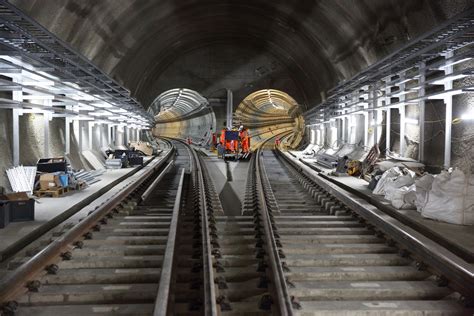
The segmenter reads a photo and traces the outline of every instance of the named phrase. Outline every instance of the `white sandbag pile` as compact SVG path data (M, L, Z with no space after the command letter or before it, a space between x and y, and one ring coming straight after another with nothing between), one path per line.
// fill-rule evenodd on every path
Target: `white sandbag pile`
M466 175L458 168L451 172L445 171L436 176L432 182L431 189L428 191L425 204L421 203L420 208L423 217L460 225L470 225L474 224L474 178L470 175ZM420 192L419 198L421 202L423 199Z
M474 178L470 175L465 175L461 170L457 169L453 171L444 171L438 175L427 174L415 180L415 174L407 168L399 167L393 167L384 172L373 191L374 195L383 195L385 199L389 200L394 207L398 209L416 209L423 217L454 224L467 225L474 225Z
M410 209L415 207L416 196L415 189L415 173L406 168L397 167L393 167L384 172L384 173L373 191L374 194L379 195L384 195L384 198L390 201L395 208L400 209Z
M417 211L421 213L425 207L428 201L429 192L432 188L432 184L435 178L436 177L431 174L425 174L420 178L416 180L415 179L416 193L416 200L415 204L417 209Z
M392 167L383 173L376 186L374 190L373 189L373 194L378 195L385 195L385 186L389 181L393 181L402 174L400 168L396 167Z

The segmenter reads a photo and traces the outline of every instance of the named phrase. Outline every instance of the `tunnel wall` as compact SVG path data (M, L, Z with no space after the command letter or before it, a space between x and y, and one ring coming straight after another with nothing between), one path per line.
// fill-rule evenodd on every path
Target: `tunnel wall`
M471 0L369 0L351 1L343 0L325 1L247 0L226 2L210 0L204 4L195 0L177 2L172 0L155 1L123 0L110 0L96 1L12 0L12 2L95 63L100 68L126 86L146 107L159 93L176 86L186 86L201 92L208 98L218 89L231 88L234 92L234 107L249 93L261 88L276 88L290 93L304 109L315 106L337 83L354 75L412 39L471 6ZM434 123L426 128L431 138L427 147L435 155L425 155L429 164L438 165L443 151L441 127ZM465 140L453 145L453 164L461 160L456 153L470 147ZM464 123L452 129L461 138L470 133ZM427 108L427 116L436 119L438 106L429 104ZM416 132L409 127L406 134L416 142ZM393 149L399 146L397 138L393 137Z
M65 118L52 118L49 123L49 153L45 155L44 146L45 141L44 134L44 121L43 114L38 114L24 114L19 117L20 157L20 165L29 166L35 166L39 158L64 156L65 152ZM75 169L85 169L90 170L92 167L81 154L81 150L91 150L96 156L101 155L101 149L108 146L107 131L107 127L103 124L94 126L92 130L92 144L89 144L89 130L87 121L74 121L70 126L70 152L67 156L72 168ZM9 189L11 188L5 170L11 168L13 164L12 131L12 110L8 109L0 109L0 142L1 146L0 155L0 186ZM124 132L118 131L116 144L125 145ZM79 125L82 126L82 132L83 149L79 148ZM130 139L134 139L134 134Z
M208 142L211 136L211 133L216 131L216 119L213 111L201 116L175 122L165 123L157 123L153 129L153 135L157 137L161 136L170 137L180 138L184 139L190 137L192 138L194 142L201 142L205 143Z
M38 160L45 157L44 146L45 141L44 134L44 120L42 114L24 114L19 117L20 157L20 165L31 166L35 166ZM12 145L12 110L0 109L0 126L2 133L1 138L2 149L0 152L0 186L10 189L9 182L5 170L12 167L13 161L12 156L13 152ZM49 150L48 157L64 156L65 149L64 136L65 125L64 118L54 118L50 121L49 142ZM73 168L78 169L85 167L79 155L79 149L77 145L76 136L71 128L71 153L68 157Z

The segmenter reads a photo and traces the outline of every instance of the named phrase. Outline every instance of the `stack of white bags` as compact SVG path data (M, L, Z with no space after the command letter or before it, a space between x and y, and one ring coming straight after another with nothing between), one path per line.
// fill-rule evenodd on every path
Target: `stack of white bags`
M474 224L474 181L470 175L465 175L461 170L457 169L450 171L444 171L440 174L435 176L428 174L418 179L415 179L415 174L406 168L394 167L384 173L374 189L373 193L377 195L384 195L385 199L389 200L396 209L417 209L423 217L454 224L466 225L470 225Z
M445 171L435 177L423 176L419 181L421 190L425 190L424 196L419 193L419 201L417 198L417 209L423 217L429 218L455 224L466 225L470 225L474 224L474 182L470 174L466 175L458 168L451 172Z
M379 195L384 195L384 198L390 201L395 208L400 209L409 209L414 208L414 204L416 200L415 185L415 173L406 168L398 167L392 167L383 174L373 191L374 194Z

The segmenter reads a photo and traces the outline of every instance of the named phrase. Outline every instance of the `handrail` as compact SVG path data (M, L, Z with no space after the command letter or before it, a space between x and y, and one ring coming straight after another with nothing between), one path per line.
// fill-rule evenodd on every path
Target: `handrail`
M144 182L155 170L153 167L148 168L142 177L133 183L125 187L125 189L119 192L105 203L98 207L95 211L64 234L55 240L23 264L12 273L8 275L0 281L0 304L13 300L26 290L26 284L40 274L48 264L55 262L59 257L61 253L70 250L70 245L79 239L83 234L89 230L104 216L114 208L118 206L121 202ZM162 161L166 161L171 157L174 150L170 150Z
M155 188L158 184L163 178L166 174L171 168L174 164L174 162L172 161L168 163L168 164L164 169L155 179L152 183L142 195L141 198L142 201L146 200L150 194Z
M173 210L171 223L166 246L160 277L159 287L155 303L153 316L166 316L168 313L168 306L171 282L175 252L176 238L177 233L178 217L181 205L181 199L184 181L185 169L181 168L181 174ZM162 174L166 172L165 169Z
M265 242L269 251L268 252L269 259L272 272L273 282L276 291L279 314L283 316L289 316L293 315L293 312L291 298L289 294L283 270L270 219L268 208L265 197L265 193L262 178L267 178L263 163L260 167L260 161L262 146L257 151L255 159L256 177L257 189L259 193L259 199L262 207L259 210L262 216L265 235Z

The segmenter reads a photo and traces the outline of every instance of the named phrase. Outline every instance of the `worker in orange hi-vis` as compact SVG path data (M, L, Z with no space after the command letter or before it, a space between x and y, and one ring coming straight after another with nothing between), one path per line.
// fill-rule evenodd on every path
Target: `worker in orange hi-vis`
M241 127L239 135L240 137L241 142L242 152L245 153L249 151L249 136L247 128Z
M233 151L234 151L235 146L234 145L234 141L232 140L226 139L226 150Z
M226 130L227 129L223 128L220 135L220 142L223 147L225 147L225 134Z

